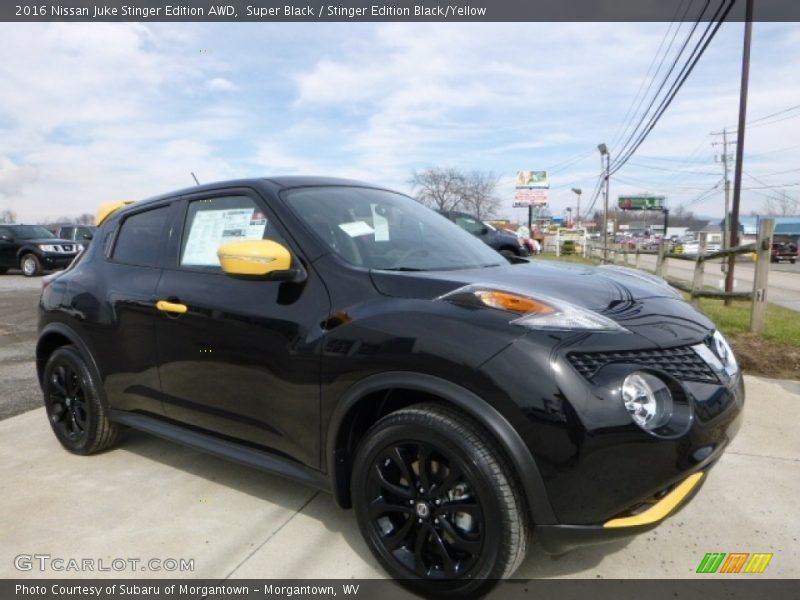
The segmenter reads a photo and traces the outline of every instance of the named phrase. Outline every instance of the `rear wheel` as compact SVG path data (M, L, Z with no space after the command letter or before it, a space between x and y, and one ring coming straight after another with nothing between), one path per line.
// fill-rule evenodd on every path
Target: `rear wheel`
M107 411L100 399L99 383L86 363L74 346L63 346L54 351L46 364L43 376L42 386L46 410L50 424L59 442L70 452L83 455L93 454L109 447L116 441L119 433L119 426L108 420Z
M352 496L360 529L375 556L390 574L419 595L443 597L486 593L499 579L511 576L524 558L528 539L527 516L512 473L494 442L479 425L458 411L438 404L420 404L393 413L378 421L366 435L356 455L352 480Z
M41 263L37 256L31 253L29 253L22 256L20 260L20 268L25 276L32 277L41 274L42 270Z

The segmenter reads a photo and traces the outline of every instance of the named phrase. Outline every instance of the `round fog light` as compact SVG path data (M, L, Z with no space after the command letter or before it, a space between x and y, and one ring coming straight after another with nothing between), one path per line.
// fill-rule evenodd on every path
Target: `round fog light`
M672 416L673 410L673 401L671 392L665 383L657 377L648 373L639 371L629 374L622 383L622 396L626 409L635 423L646 431L653 431L667 424Z

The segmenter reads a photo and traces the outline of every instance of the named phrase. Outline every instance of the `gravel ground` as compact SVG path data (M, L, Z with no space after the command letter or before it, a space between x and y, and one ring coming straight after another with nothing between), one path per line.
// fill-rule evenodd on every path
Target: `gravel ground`
M41 287L41 278L27 278L14 273L0 276L0 420L8 418L42 406L41 393L36 378L34 361L37 319L36 307Z

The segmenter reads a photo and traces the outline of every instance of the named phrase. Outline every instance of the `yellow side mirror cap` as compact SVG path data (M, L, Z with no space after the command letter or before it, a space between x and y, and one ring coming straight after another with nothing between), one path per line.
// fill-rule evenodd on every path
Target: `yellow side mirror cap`
M235 276L258 277L266 277L273 273L290 270L292 261L291 254L287 248L280 243L270 240L242 240L227 243L219 247L217 254L222 270L227 274Z

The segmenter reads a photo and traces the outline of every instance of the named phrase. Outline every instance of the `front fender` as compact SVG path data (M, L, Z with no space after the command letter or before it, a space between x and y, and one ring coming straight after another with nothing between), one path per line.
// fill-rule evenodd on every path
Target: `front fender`
M547 496L544 483L535 460L519 435L506 418L490 404L472 392L452 382L431 375L407 372L385 372L367 377L351 386L336 405L328 425L326 441L326 461L335 499L342 506L346 506L349 495L347 473L343 473L347 467L347 459L342 448L337 447L341 429L351 411L366 397L376 392L395 389L408 389L426 393L440 398L458 407L486 428L505 451L522 485L531 517L536 524L555 524L556 520Z

